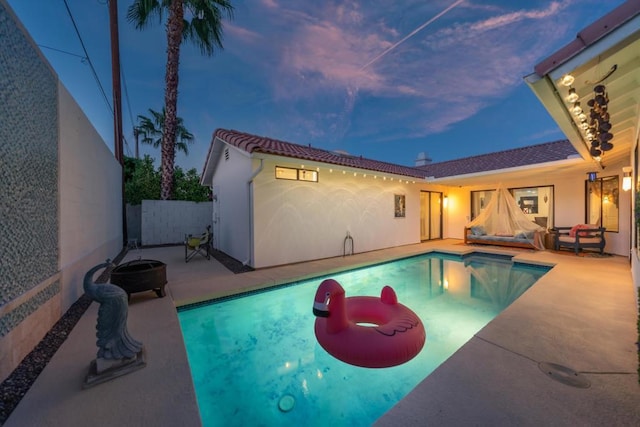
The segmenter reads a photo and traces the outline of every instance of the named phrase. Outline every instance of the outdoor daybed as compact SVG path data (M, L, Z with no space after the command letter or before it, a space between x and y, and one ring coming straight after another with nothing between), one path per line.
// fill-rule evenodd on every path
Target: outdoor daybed
M577 256L580 250L588 248L593 249L598 249L601 255L603 254L605 245L605 234L606 228L588 224L581 224L571 227L555 227L551 230L554 234L554 245L556 252L562 247L566 247L574 250Z
M464 227L464 244L482 244L504 246L532 249L539 249L543 246L539 243L544 241L544 231L533 231L515 230L512 235L506 235L502 234L498 235L487 234L483 226Z

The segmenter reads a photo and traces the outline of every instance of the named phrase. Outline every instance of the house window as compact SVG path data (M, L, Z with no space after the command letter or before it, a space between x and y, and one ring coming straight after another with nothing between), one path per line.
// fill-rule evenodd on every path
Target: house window
M585 222L603 227L609 232L619 232L619 176L612 176L610 177L597 178L592 182L586 181L586 201L587 205Z
M554 186L542 186L540 187L535 187L513 188L509 190L518 204L523 213L534 222L543 227L548 228L552 228L554 223L553 219L554 205Z
M471 211L470 220L475 219L480 213L484 211L490 200L495 192L495 190L487 190L483 191L471 191Z
M313 170L290 168L276 166L275 169L276 179L295 180L305 181L310 182L318 182L318 172Z
M318 173L317 171L307 170L298 170L298 179L302 181L318 182Z
M532 221L545 228L552 228L554 223L553 212L554 214L554 186L542 186L537 187L510 188L509 191L524 214ZM495 190L486 190L482 191L471 191L471 220L475 219L479 214L485 210L489 202L495 194Z

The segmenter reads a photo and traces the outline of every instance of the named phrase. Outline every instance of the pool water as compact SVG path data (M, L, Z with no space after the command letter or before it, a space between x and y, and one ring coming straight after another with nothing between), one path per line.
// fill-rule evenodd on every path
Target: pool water
M491 257L476 255L462 257L436 253L432 253L374 266L316 278L240 297L229 298L179 310L179 318L184 338L202 420L204 426L238 426L323 425L371 425L543 275L549 268L510 262L510 258ZM395 367L375 369L351 366L332 357L317 343L314 333L313 299L320 281L329 277L336 279L345 289L347 297L365 295L379 296L384 284L393 287L400 302L412 309L422 319L427 336L424 348L413 360Z

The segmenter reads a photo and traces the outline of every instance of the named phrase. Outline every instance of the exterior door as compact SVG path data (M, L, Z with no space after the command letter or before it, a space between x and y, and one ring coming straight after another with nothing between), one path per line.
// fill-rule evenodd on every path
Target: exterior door
M421 241L440 239L442 238L442 208L443 196L441 192L420 191L420 237Z

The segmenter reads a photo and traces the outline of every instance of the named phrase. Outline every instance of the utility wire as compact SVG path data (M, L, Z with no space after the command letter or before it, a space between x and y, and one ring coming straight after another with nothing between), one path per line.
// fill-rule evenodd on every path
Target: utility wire
M78 38L85 54L86 60L90 67L92 71L94 77L97 83L111 114L114 115L114 110L110 102L100 81L83 41L78 28L68 5L67 0L63 0L67 11L76 32Z
M131 106L130 104L130 100L128 92L128 89L125 76L124 73L123 67L121 66L121 73L122 81L124 89L125 97L126 101L131 124L132 128L135 127L134 119L133 119ZM122 61L121 64L122 65Z
M82 63L86 63L88 58L84 56L63 50L40 44L38 44L39 47L48 49L62 53L80 58Z
M128 111L130 118L132 129L136 127L133 120L132 112L128 92L123 66L121 61L121 66L120 70L121 72L122 82L124 89L125 97ZM127 151L127 156L132 157L130 148L128 143L126 139L123 134L123 139L124 139ZM135 129L134 132L135 134Z
M91 69L92 73L103 96L103 98L111 114L114 115L114 110L102 85L96 71L90 58L71 11L68 5L67 0L63 0L67 11L75 30L85 55L85 56L78 55L73 53L41 45L43 47L81 58L82 62L88 63ZM133 125L133 121L126 83L125 81L125 91L132 127ZM130 148L127 139L123 136L123 140L128 154L130 154ZM124 81L124 74L121 69L121 74ZM109 2L105 1L104 3L98 2L101 4L106 4Z

